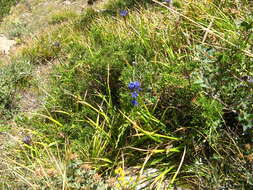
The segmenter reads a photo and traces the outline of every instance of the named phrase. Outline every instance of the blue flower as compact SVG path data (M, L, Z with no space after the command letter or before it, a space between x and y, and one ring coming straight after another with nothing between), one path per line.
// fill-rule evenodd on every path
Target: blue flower
M141 90L140 86L140 82L136 81L134 82L130 82L128 86L129 89L132 90L136 90L140 91Z
M132 97L133 98L137 98L138 97L138 93L135 91L131 93Z
M135 88L135 82L131 82L128 84L128 88L131 90L134 90Z
M138 93L141 89L140 86L140 82L136 81L132 82L131 81L128 85L128 88L132 91L131 94L131 95L133 99L132 98L131 103L135 106L139 105L138 104L137 99L139 95Z
M31 145L32 141L32 138L29 136L25 136L22 141L24 141L22 142L28 145Z
M124 17L128 15L128 11L126 10L120 10L119 14L120 12L120 16Z
M135 106L138 106L138 103L136 99L134 99L130 102Z
M135 88L135 89L139 90L140 88L140 82L136 81L134 82Z
M164 2L167 2L165 3L171 4L172 0L164 0Z

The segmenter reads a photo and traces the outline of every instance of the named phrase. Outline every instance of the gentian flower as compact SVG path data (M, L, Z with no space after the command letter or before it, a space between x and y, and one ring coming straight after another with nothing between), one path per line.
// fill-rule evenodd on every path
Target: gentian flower
M126 10L120 10L119 14L120 12L120 16L124 17L128 15L128 11Z
M128 87L130 90L134 90L135 88L135 82L130 82L128 86Z
M140 82L136 81L134 83L136 91L137 90L141 89L140 88Z
M22 141L24 141L22 142L28 145L31 145L32 141L32 138L29 136L25 136Z
M167 2L165 3L171 4L172 0L164 0L164 2Z
M130 102L135 106L139 105L138 104L137 100L135 99L134 99Z
M137 98L139 94L137 93L141 90L140 86L140 82L136 81L132 82L131 81L128 85L128 88L132 91L131 95L133 99L132 98L131 103L135 106L137 106L138 105Z
M131 93L132 97L133 98L137 98L138 97L138 93L135 91Z
M135 90L140 91L141 90L140 86L140 82L136 81L134 82L130 82L128 86L129 89L131 90Z

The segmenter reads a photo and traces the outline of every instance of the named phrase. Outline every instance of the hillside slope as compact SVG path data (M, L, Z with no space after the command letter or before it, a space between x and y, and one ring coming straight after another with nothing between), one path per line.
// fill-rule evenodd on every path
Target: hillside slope
M0 141L0 186L4 189L48 189L52 190L89 189L244 189L253 189L252 166L253 145L252 140L252 90L251 79L253 75L252 54L252 35L253 21L251 3L245 0L231 1L217 0L189 1L123 0L101 1L23 0L14 6L1 23L0 30L5 37L16 42L8 54L2 54L0 68Z

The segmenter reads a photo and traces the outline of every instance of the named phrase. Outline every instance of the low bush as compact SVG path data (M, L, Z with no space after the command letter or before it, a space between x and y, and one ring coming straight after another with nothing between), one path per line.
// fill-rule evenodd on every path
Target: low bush
M31 70L31 66L30 68L29 62L24 61L20 61L9 65L4 65L0 66L0 72L1 76L0 81L1 88L0 93L0 115L1 120L3 120L10 119L13 114L17 111L18 107L19 91L21 88L29 86L29 83L32 77Z
M0 3L1 10L0 11L0 21L2 20L4 16L6 16L9 12L12 6L16 4L17 2L18 4L18 0L1 0Z

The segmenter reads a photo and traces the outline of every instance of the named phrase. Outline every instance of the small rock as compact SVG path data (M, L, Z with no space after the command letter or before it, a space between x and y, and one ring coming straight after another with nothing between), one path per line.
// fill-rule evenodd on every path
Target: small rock
M16 44L16 41L7 39L5 36L0 34L0 53L7 54L8 54L12 46Z

